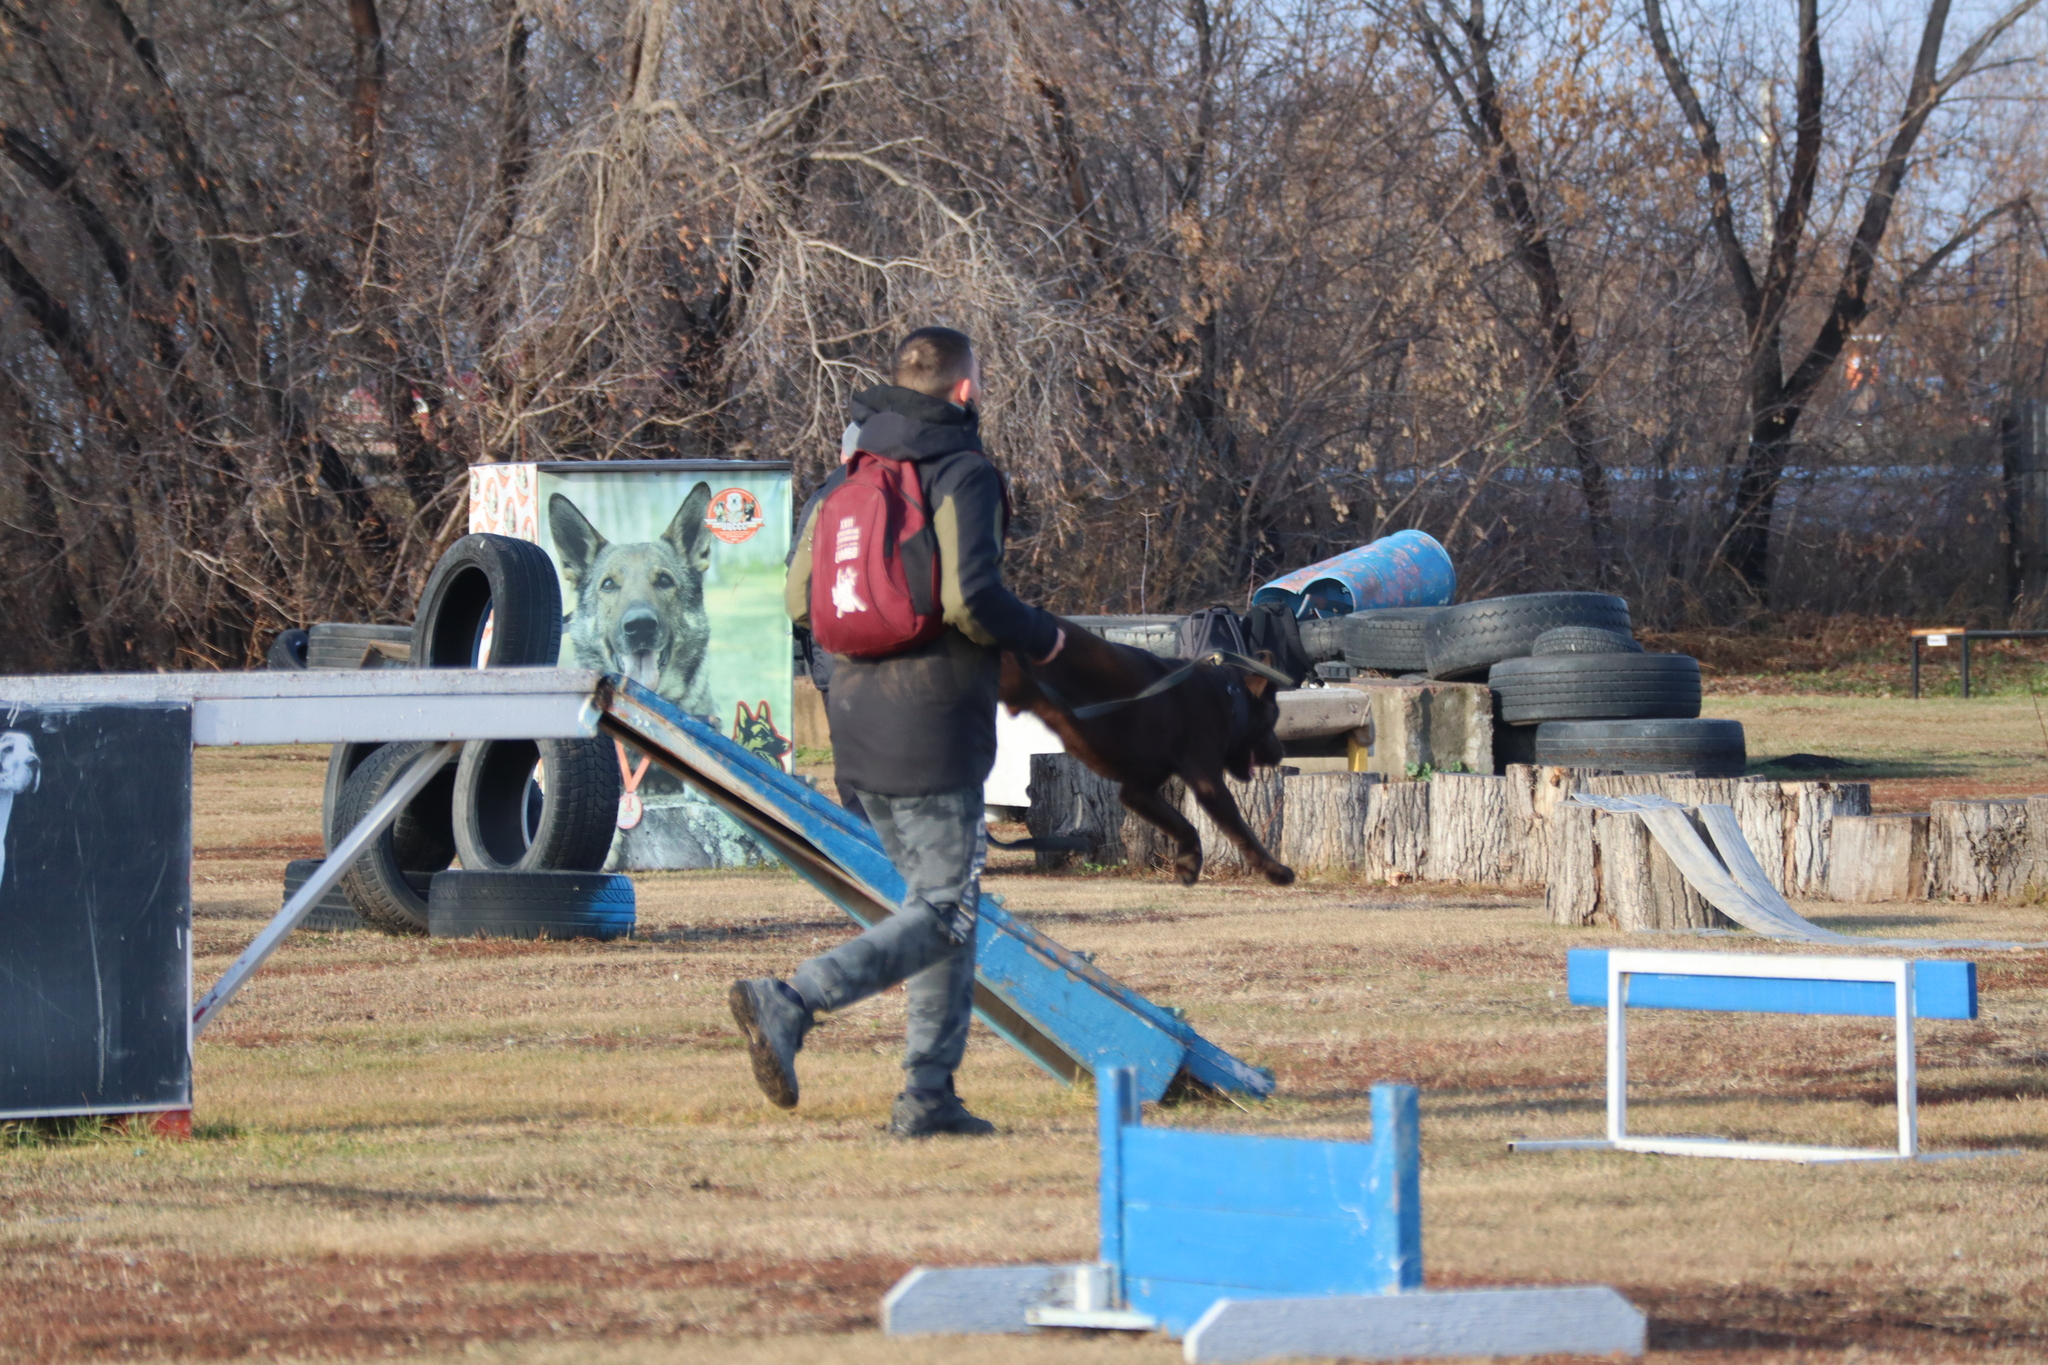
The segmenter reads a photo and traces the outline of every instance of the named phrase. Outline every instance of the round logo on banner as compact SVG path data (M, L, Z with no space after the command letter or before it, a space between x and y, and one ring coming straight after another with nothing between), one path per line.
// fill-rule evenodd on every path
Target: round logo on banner
M706 527L720 539L729 543L743 542L756 533L764 523L757 500L751 492L740 488L729 488L714 494L706 518Z

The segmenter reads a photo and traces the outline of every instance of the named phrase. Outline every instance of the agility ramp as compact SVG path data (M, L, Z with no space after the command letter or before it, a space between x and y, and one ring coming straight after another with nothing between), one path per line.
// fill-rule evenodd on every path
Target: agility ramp
M1787 941L1861 947L1897 947L1922 950L2039 948L2048 944L1980 940L1900 939L1847 935L1817 925L1800 915L1772 884L1747 841L1731 806L1711 803L1689 808L1660 795L1604 796L1576 793L1570 800L1610 813L1638 815L1661 849L1703 899L1743 927L1761 935Z
M1108 976L1084 958L1009 915L995 898L983 895L979 908L975 1004L980 1020L1056 1078L1071 1083L1105 1068L1133 1068L1141 1100L1158 1100L1174 1085L1263 1097L1274 1091L1272 1075L1231 1056L1190 1028L1182 1019ZM611 676L597 692L601 730L639 749L698 791L770 846L799 874L865 928L889 916L903 897L903 884L869 825L637 683Z

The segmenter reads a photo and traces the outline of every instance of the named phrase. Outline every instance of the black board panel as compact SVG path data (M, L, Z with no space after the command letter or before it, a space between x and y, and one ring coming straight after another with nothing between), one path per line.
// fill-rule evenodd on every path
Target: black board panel
M15 708L0 702L0 851L0 1118L189 1108L190 1101L190 946L191 710L164 704Z

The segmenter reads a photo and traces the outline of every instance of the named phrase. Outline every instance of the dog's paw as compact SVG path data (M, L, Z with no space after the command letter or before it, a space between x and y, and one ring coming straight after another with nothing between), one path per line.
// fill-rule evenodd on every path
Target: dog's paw
M1265 870L1265 874L1270 883L1277 886L1289 886L1296 880L1296 873L1290 868L1274 862Z
M1194 886L1200 878L1203 862L1201 855L1185 855L1175 860L1176 877L1183 886Z

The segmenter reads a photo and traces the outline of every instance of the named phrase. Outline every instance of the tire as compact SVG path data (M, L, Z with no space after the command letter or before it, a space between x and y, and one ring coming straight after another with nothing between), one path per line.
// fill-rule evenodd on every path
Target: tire
M1470 602L1440 610L1425 623L1423 632L1428 674L1437 679L1481 678L1490 666L1503 660L1527 656L1535 640L1547 631L1564 626L1587 626L1628 634L1632 633L1626 600L1605 593L1557 592L1517 595Z
M1661 654L1570 654L1507 659L1492 667L1488 681L1497 696L1498 718L1510 724L1579 720L1686 719L1697 717L1702 700L1698 662L1689 656Z
M266 664L269 669L281 671L303 671L309 666L307 661L309 633L306 629L293 628L282 631L274 638L266 653Z
M1535 761L1541 765L1613 770L1631 773L1664 772L1692 772L1702 776L1740 776L1747 765L1744 729L1739 721L1720 719L1682 720L1585 721L1549 722L1536 726Z
M1315 664L1345 660L1346 617L1301 619L1297 627L1301 644L1309 662Z
M1423 638L1424 623L1444 608L1385 608L1355 612L1341 619L1345 627L1343 659L1354 666L1385 672L1403 673L1421 671L1427 666Z
M600 737L580 740L500 740L467 742L459 761L453 791L453 835L464 870L514 872L568 871L595 872L602 868L616 833L621 783L613 739ZM542 770L539 785L532 780L536 765Z
M377 625L338 623L318 623L310 628L306 654L308 667L314 669L351 670L369 667L383 667L404 662L394 659L376 646L394 646L409 650L413 628L402 625Z
M364 929L366 925L337 883L310 909L296 928L316 932L337 932ZM288 901L322 865L322 860L304 859L287 862L284 876L284 901Z
M433 877L430 894L430 931L433 937L460 938L479 936L527 939L614 939L631 935L635 922L635 898L632 880L624 875L581 872L496 872L463 870L442 872Z
M559 578L552 562L540 546L510 537L480 533L462 537L441 557L421 594L412 635L412 665L421 667L554 666L559 663L562 628L562 604ZM490 631L488 658L481 656L486 624Z
M1530 654L1537 657L1578 653L1592 654L1643 653L1643 646L1627 633L1583 626L1567 626L1546 631L1532 643Z
M451 811L456 764L446 764L382 834L351 864L340 883L351 904L370 926L395 934L424 934L428 927L427 883L433 875L449 867L456 854ZM365 758L343 784L335 810L335 830L345 836L390 788L395 780L428 745L411 742L381 745Z

